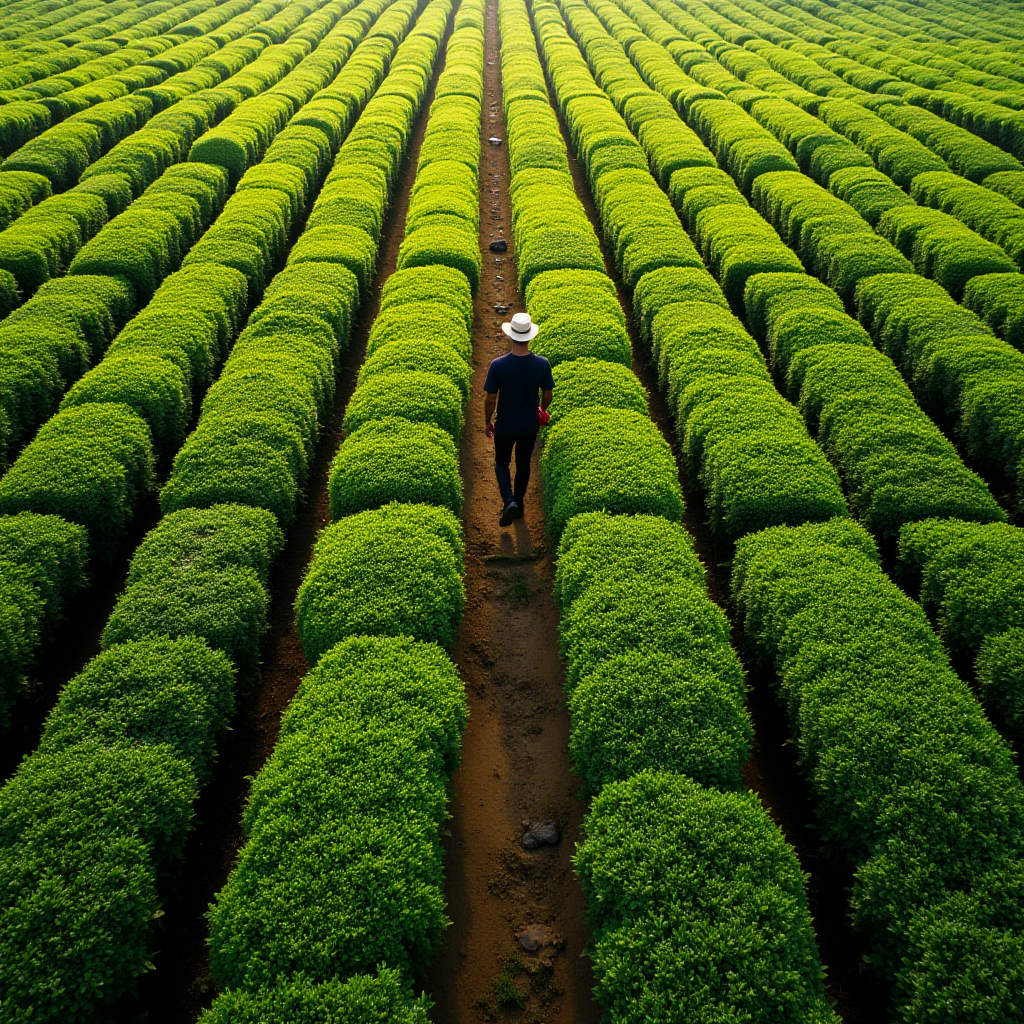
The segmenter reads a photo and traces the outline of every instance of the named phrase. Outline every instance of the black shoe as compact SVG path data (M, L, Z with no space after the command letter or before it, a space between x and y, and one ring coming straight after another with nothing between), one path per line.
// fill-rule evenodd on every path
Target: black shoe
M516 509L512 516L513 519L521 519L524 517L525 507L523 500L519 499L514 499Z
M503 510L499 519L499 526L504 527L510 525L512 521L520 515L519 507L513 499L505 505Z

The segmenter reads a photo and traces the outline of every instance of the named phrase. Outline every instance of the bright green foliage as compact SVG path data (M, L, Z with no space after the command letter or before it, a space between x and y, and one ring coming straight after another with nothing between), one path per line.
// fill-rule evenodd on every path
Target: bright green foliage
M463 398L458 388L442 375L421 370L404 370L386 374L373 376L363 381L354 392L346 409L344 424L345 432L352 433L371 421L390 416L396 416L412 421L432 424L440 428L457 440L463 426Z
M554 366L553 373L555 387L553 400L549 408L552 426L577 409L598 406L614 409L628 409L642 415L647 414L647 396L638 379L628 368L620 364L589 357L585 357Z
M377 975L356 975L344 981L333 979L318 984L305 981L293 981L252 991L231 990L219 996L200 1019L205 1024L261 1024L268 1020L281 1019L293 1024L321 1024L328 1020L343 1020L348 1024L378 1024L381 1020L394 1024L427 1024L430 1004L425 995L415 1000L407 993L400 972L393 969L379 968Z
M422 339L412 345L400 340L392 341L376 348L360 369L359 383L381 376L409 371L420 371L445 377L458 388L464 403L468 400L470 386L471 370L463 358L450 346L439 340Z
M346 438L332 464L329 481L331 513L334 520L396 501L434 504L450 509L456 516L462 513L462 484L459 474L458 453L450 435L434 425L386 416L368 421Z
M949 291L953 298L959 300L968 281L976 276L995 273L1013 273L1017 268L1012 258L998 245L982 238L954 217L941 211L918 207L893 208L882 216L877 225L879 233L890 239L912 262L919 273L935 280Z
M88 529L91 547L100 556L110 556L122 539L137 505L151 491L153 480L153 456L149 430L145 422L123 405L95 404L69 409L48 422L0 482L0 515L26 511L59 515Z
M945 958L943 936L928 927L928 919L942 909L961 925L970 943L986 942L994 958L962 963L956 986L985 998L1019 967L1019 940L995 947L999 924L954 902L982 900L1003 865L1015 859L1024 833L1024 796L1009 751L988 722L975 698L953 672L921 609L884 576L868 536L849 521L765 531L737 542L732 591L747 629L764 656L776 661L783 697L799 739L825 842L856 866L854 889L855 923L868 937L871 961L881 974L895 978L899 998L938 999L951 981L946 971L929 971L928 964ZM877 786L881 772L890 784ZM955 814L957 828L946 827ZM986 1012L984 1020L1002 1019Z
M332 645L350 636L406 636L450 646L462 615L465 598L462 582L461 528L450 511L435 506L395 504L349 516L325 530L317 542L310 566L296 598L297 627L308 658L314 664Z
M618 363L627 368L631 365L632 355L628 336L624 326L617 317L604 314L591 315L569 313L561 315L554 315L542 322L540 332L533 343L533 350L548 359L553 367L565 362L587 357ZM574 303L585 297L574 295Z
M963 304L983 319L994 332L1018 349L1024 349L1024 274L1015 273L977 275L970 279L964 289Z
M587 896L588 919L594 934L594 967L597 997L609 1008L608 1019L618 1024L729 1017L741 1012L753 1019L824 1024L838 1020L826 1003L800 867L796 857L753 793L735 794L710 791L678 774L649 771L607 786L595 800L584 826L585 840L576 857L576 868Z
M149 639L118 645L95 658L66 685L54 710L49 714L39 748L42 754L56 754L82 742L98 742L106 746L167 744L179 758L189 763L198 779L208 776L214 755L217 736L227 725L234 707L234 672L229 660L194 636L177 639Z
M455 668L439 648L402 637L351 637L333 648L303 682L284 719L276 749L254 783L243 821L247 839L238 865L210 912L211 969L220 986L254 990L274 983L280 975L300 973L312 982L330 981L386 963L412 971L425 967L445 925L440 831L446 816L446 782L455 767L466 716L465 696Z
M1024 578L1024 530L1004 523L983 524L947 519L910 524L901 531L899 549L900 567L913 591L919 594L922 605L935 621L939 633L952 655L973 659L985 638L1013 627L1024 626L1024 600L1021 595L1021 585Z
M694 268L666 268L646 275L640 280L633 292L634 307L644 341L650 342L651 336L651 327L654 319L664 307L677 302L698 301L718 304L727 307L724 295L712 276L706 270Z
M467 331L472 327L472 293L465 275L452 268L439 265L427 267L415 267L393 273L384 284L381 295L381 314L392 308L427 302L453 307L462 313ZM408 319L413 322L417 317L410 315ZM410 330L417 326L410 322Z
M889 177L880 171L865 167L850 167L834 173L828 183L829 190L840 199L847 203L873 227L884 213L893 208L914 206L914 201Z
M224 651L243 672L252 673L258 660L258 645L265 626L268 598L265 587L269 564L281 546L282 536L271 513L242 505L217 505L211 508L184 510L167 515L146 538L131 561L126 588L115 607L103 635L104 648L153 635L174 637L191 635L203 638L213 647Z
M553 538L557 540L572 517L580 513L602 509L615 513L643 513L663 516L674 523L681 519L683 507L676 466L669 447L655 425L643 414L627 409L597 408L579 408L564 417L548 431L541 459L546 525Z
M445 344L467 362L471 359L472 351L469 328L458 305L447 301L447 297L442 297L437 301L422 301L415 299L400 304L394 303L383 309L373 324L367 344L367 355L372 356L383 346L394 343L401 344L414 351L418 343L425 340L434 340Z

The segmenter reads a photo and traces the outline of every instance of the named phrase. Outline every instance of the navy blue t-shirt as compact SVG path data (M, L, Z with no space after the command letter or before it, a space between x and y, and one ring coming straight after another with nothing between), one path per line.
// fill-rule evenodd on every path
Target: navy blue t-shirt
M494 429L506 434L528 434L538 429L538 416L539 392L543 390L553 390L554 385L550 363L547 359L532 352L522 356L509 353L493 360L490 364L484 386L486 392L499 395Z

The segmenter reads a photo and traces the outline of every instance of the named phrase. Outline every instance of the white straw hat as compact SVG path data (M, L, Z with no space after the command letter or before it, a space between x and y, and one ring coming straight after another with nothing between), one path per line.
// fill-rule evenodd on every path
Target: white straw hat
M502 323L502 331L514 341L522 343L528 342L535 338L539 331L539 325L533 324L529 312L521 312L513 315L511 322Z

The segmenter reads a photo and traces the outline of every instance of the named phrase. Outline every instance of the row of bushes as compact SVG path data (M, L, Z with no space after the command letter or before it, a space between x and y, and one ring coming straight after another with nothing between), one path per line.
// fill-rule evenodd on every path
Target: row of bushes
M723 283L725 295L705 268L666 258L669 267L647 274L634 289L634 304L642 336L650 344L661 383L676 418L680 441L690 472L701 481L713 530L727 539L764 526L847 514L838 477L809 436L796 410L777 394L756 343L729 310L726 295L740 299L748 276L773 270L795 272L803 268L770 227L752 211L724 171L697 164L671 173L671 197L703 247L708 264ZM591 59L600 51L602 62L629 86L630 97L624 105L630 126L646 144L648 115L661 119L656 97L632 68L620 45L592 50L591 42L607 38L599 22L582 7L566 5L571 26ZM611 4L594 4L603 19L615 10ZM636 180L646 177L649 188L657 188L647 171L631 172ZM609 105L604 120L623 124ZM594 193L608 187L601 181Z
M803 882L794 854L752 794L737 793L752 729L745 711L743 672L730 646L726 616L707 599L703 569L680 522L674 459L648 418L642 389L624 366L583 358L557 366L554 410L541 461L546 499L556 514L548 529L560 536L555 592L562 610L561 637L572 726L570 750L576 768L590 793L597 794L584 826L585 841L575 858L593 931L596 994L612 1021L649 1021L685 1014L746 1013L829 1020ZM672 231L642 153L608 99L591 92L593 81L554 4L535 2L531 6L550 80L585 165L610 248L625 279L629 218L652 217L646 273L639 277L638 294L650 282L702 277L710 281L675 219ZM598 38L581 4L564 6L572 31L581 37L600 82L642 122L644 109L664 121L659 104L643 103L611 50L588 43ZM502 4L503 63L514 61L522 74L521 38L530 31L525 9ZM613 148L642 158L625 169L601 150ZM742 993L728 981L729 971L744 979ZM757 936L737 947L739 933Z
M1021 914L1024 881L1019 856L1024 834L1024 796L1010 750L993 729L974 696L953 671L921 608L886 578L869 535L849 520L765 531L739 540L733 564L733 596L749 637L774 666L815 800L821 834L828 847L854 865L853 906L855 925L868 936L870 964L892 983L900 1019L1003 1021L1018 1015L1024 957L1024 919Z
M235 346L220 377L207 394L197 428L179 452L160 498L164 511L236 500L269 509L283 525L291 521L320 428L333 401L337 360L348 341L354 315L367 289L376 259L376 242L364 230L343 226L310 226L293 245L285 269L275 277ZM394 105L384 91L393 74L409 75L405 67L393 66L339 151L322 193L327 194L334 180L364 181L364 195L377 203L382 215L390 194L387 170L367 161L359 138L373 135L376 125L387 123ZM365 45L373 60L367 65L358 48L335 82L378 85L391 63L391 56L418 12L416 0L403 0L389 9L385 0L373 0L378 12L385 10L368 35ZM271 182L235 194L258 207L264 194L277 191ZM310 225L314 222L323 194L310 213ZM380 40L386 40L391 53L381 52ZM409 39L421 50L417 35Z
M136 509L152 488L155 463L165 463L180 446L194 411L230 350L251 303L248 282L241 272L221 261L185 268L166 279L148 305L117 334L103 358L65 397L60 414L47 424L0 483L0 506L5 514L27 511L57 515L87 528L94 554L106 559L117 550ZM3 330L13 333L19 322L43 326L46 314L66 320L62 337L67 350L65 379L81 374L88 346L98 354L131 310L132 292L122 277L73 275L44 286L38 297L12 316ZM355 284L345 273L307 271L280 279L276 311L305 310L309 287L321 287L336 294L328 349L347 333ZM219 209L227 190L227 175L221 168L193 162L170 169L152 189L158 199L163 189L171 198L191 196L202 219ZM252 335L266 335L281 327L270 315L276 310L266 305L253 318ZM283 441L293 447L299 478L311 452L312 441L296 443L286 428ZM258 429L280 439L281 428L257 413ZM61 390L55 386L37 402L41 412L53 403ZM23 649L12 672L18 681L32 652ZM232 422L233 434L244 433L241 423ZM387 0L373 0L378 14ZM77 363L72 359L76 350L84 351Z
M415 326L417 310L433 306L458 320L465 341L473 309L465 241L476 247L483 50L483 2L464 2L447 46L446 68L437 80L397 269L385 286L369 355L346 413L344 442L329 474L333 524L320 535L296 602L298 633L313 665L286 714L276 748L253 785L243 822L246 841L235 869L210 910L211 969L223 992L203 1020L256 1023L271 1005L319 1017L340 1003L353 1020L384 1013L388 1020L424 1020L428 1002L411 1000L411 981L425 969L445 925L441 836L447 813L447 782L456 766L467 712L463 685L442 647L450 646L463 606L461 526L450 506L462 496L455 445L469 374L463 352L436 333L433 350L381 333L381 321ZM359 231L376 247L386 200L395 182L451 11L451 0L433 0L396 56L390 73L347 141L310 220L307 236ZM427 250L410 244L431 224L448 226L434 238L429 261L409 257ZM351 143L349 173L339 174ZM439 383L455 392L451 406Z
M261 447L260 436L306 451L290 422L297 405L284 387L272 388L276 374L285 386L299 369L321 366L317 351L335 353L346 338L359 296L352 273L333 265L305 264L279 275L250 319L251 342L236 344L232 358L241 381L249 361L250 417L216 417L218 402L210 391L198 433L219 442L225 474L235 460L243 471L234 479L237 502L183 501L147 537L132 560L125 588L103 634L104 650L65 691L47 724L42 747L2 792L3 840L9 852L0 912L5 1016L15 1021L86 1020L128 991L146 969L152 919L159 915L156 875L179 858L199 785L208 778L218 732L228 723L234 703L235 676L255 671L268 602L266 575L283 538L276 516L262 507L259 478L243 479L245 446ZM210 319L206 336L228 343L247 307L245 277L237 271L204 265L171 276L160 292L181 278L174 313L202 306L200 283L207 279L233 280L235 300ZM165 342L155 309L161 293L141 316L154 316L133 335L141 347ZM367 1001L407 1001L387 976L368 986ZM402 32L417 12L409 0L383 17ZM64 880L58 904L45 884L48 877ZM297 318L288 331L272 319L291 314ZM304 363L285 363L288 349L306 358ZM327 325L332 339L326 342L314 325ZM198 337L185 353L201 356ZM260 324L269 350L258 350ZM346 993L327 993L343 1005ZM261 458L277 453L262 444ZM296 331L311 328L313 341Z
M861 319L879 345L899 366L925 410L960 441L987 478L1017 491L1021 450L1013 396L1019 388L1016 353L997 341L979 319L955 304L941 288L911 275L883 271L895 254L890 244L867 232L865 222L836 208L832 215L808 216L807 249L801 220L801 252L849 303L855 292ZM809 180L783 174L769 176L757 189L764 208L780 217L790 195L797 214L824 210L839 201ZM694 196L686 208L682 182L712 172L680 171L672 199L692 215L701 200L718 201L718 190ZM893 206L882 216L894 219L932 213L917 207ZM950 252L951 282L962 269L973 265L955 250ZM739 195L717 216L727 220L738 218ZM893 313L872 314L872 302ZM855 229L853 235L842 234L843 229Z
M1005 524L981 525L954 519L909 524L900 533L898 570L904 583L921 601L950 653L959 660L973 663L983 699L998 720L1003 721L1018 738L1024 735L1024 660L1020 658L1024 636L1024 612L1020 600L1020 580L1024 565L1024 530Z
M861 281L856 294L857 315L879 346L899 366L926 412L957 439L984 476L1012 493L1021 493L1024 452L1024 424L1020 418L1021 398L1024 393L1024 355L996 337L988 326L975 314L956 304L942 286L915 275L883 274Z
M870 336L858 322L846 314L836 294L811 276L789 274L752 276L745 292L747 318L768 350L773 370L844 481L850 507L859 520L879 541L892 545L902 525L924 518L951 516L981 522L1000 521L1004 514L982 481L964 465L955 448L923 412L891 359L873 347Z

